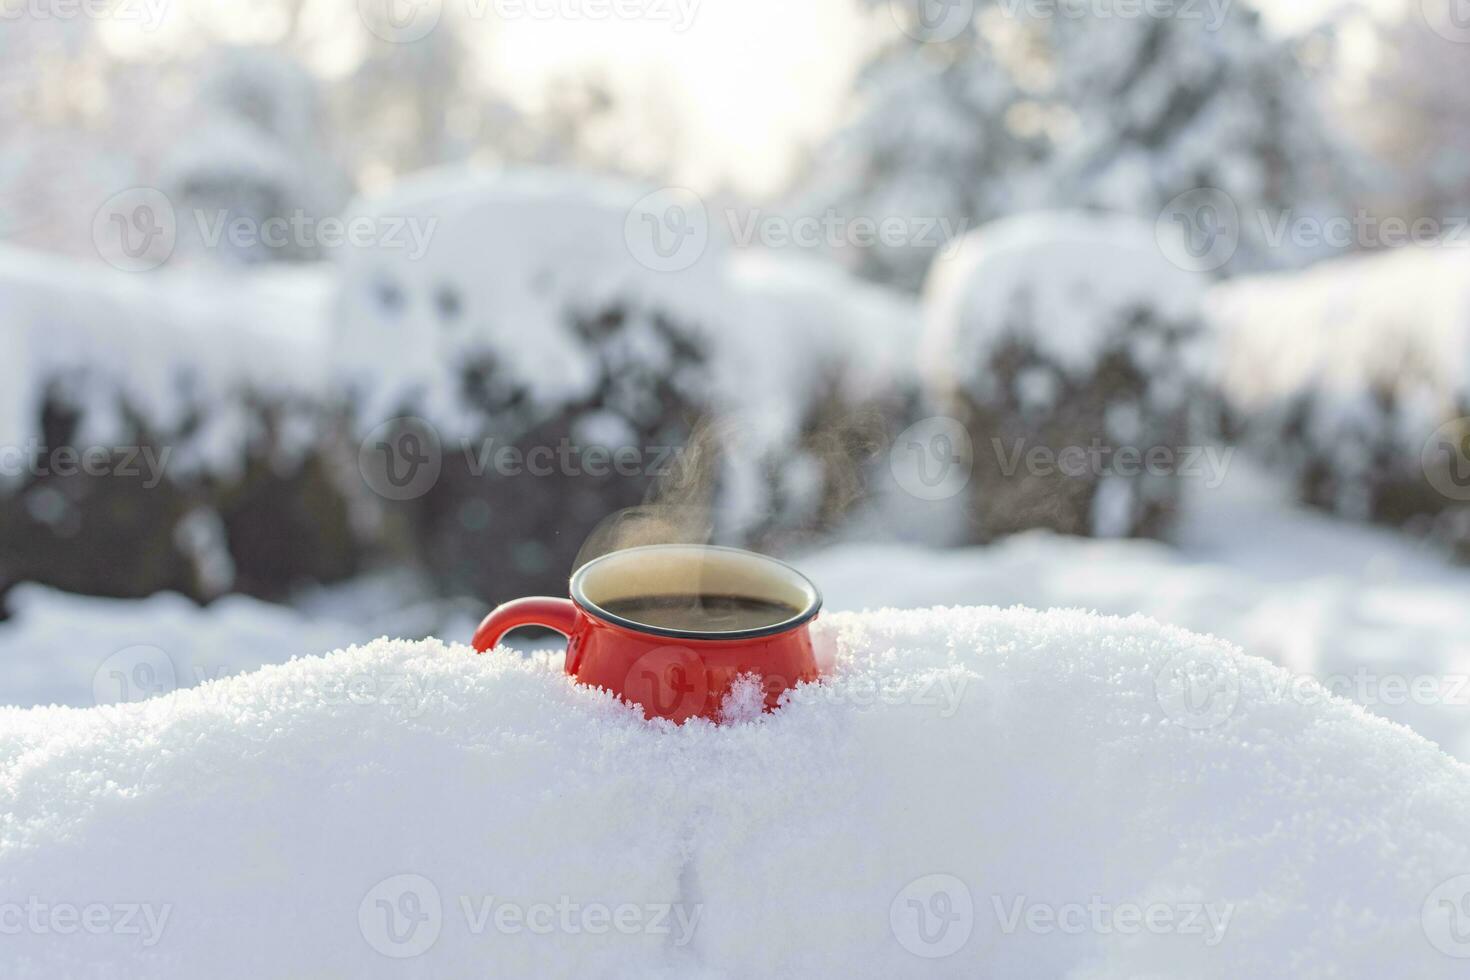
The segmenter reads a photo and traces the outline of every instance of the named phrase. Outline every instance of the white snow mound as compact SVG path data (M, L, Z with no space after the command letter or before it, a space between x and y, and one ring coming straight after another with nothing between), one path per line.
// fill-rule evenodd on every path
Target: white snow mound
M926 328L920 355L925 374L941 383L965 380L952 375L974 370L986 361L986 355L1019 328L1051 360L1076 376L1090 375L1121 316L1140 307L1180 321L1195 316L1205 280L1170 263L1158 243L1153 226L1121 214L1059 211L1030 213L992 222L962 238L953 256L936 262L925 285Z
M1216 641L1139 618L1111 620L1077 612L955 608L825 616L819 633L836 648L829 678L770 715L736 725L665 727L560 673L559 657L473 656L466 646L382 640L123 706L1 711L0 972L7 976L665 976L1306 977L1460 977L1454 899L1470 868L1470 773L1421 738L1339 700L1304 703L1272 696L1283 672ZM1209 680L1202 692L1176 686L1180 663Z

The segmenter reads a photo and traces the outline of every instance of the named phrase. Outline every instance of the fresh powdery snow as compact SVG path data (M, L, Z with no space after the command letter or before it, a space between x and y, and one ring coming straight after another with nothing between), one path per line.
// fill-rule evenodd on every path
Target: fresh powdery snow
M1470 875L1470 773L1416 735L1336 698L1305 703L1277 697L1287 673L1214 640L1139 618L1112 620L1078 612L954 608L824 616L817 628L828 678L796 692L778 712L728 725L651 723L602 692L571 683L556 657L475 656L465 645L387 640L292 662L131 705L0 711L3 972L7 977L566 976L949 976L1015 978L1463 977L1460 907Z

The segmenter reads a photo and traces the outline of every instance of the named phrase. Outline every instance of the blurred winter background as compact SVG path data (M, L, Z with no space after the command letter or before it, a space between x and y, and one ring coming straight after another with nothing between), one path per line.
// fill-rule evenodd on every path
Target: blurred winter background
M695 540L740 544L793 558L815 577L832 608L1018 603L1143 614L1225 637L1470 757L1470 569L1470 21L1460 0L1276 0L674 0L2 0L0 16L0 704L89 704L139 698L380 634L464 639L490 605L525 593L559 593L579 559L632 541Z

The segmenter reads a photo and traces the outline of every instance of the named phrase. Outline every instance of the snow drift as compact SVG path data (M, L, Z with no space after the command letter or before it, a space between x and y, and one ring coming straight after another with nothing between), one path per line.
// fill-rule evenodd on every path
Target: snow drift
M957 608L825 617L818 632L835 652L829 678L752 723L667 727L565 677L553 657L473 656L465 646L383 640L123 706L0 711L4 817L0 824L0 951L6 976L605 976L936 975L1013 977L1461 976L1460 911L1470 865L1468 773L1414 734L1332 698L1305 704L1276 697L1283 672L1213 640L1137 618L1120 620L1067 612Z

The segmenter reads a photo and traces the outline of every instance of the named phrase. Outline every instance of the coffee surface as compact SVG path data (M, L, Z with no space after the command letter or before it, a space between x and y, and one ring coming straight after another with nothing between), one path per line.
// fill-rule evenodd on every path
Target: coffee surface
M643 596L611 600L600 605L605 611L620 618L656 628L708 632L728 632L762 628L788 620L799 614L799 609L789 604L744 596L711 594Z

